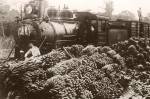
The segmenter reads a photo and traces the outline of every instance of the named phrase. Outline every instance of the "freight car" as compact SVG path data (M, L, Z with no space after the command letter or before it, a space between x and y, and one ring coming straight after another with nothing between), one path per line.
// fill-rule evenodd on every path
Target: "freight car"
M109 40L109 44L119 42L117 41L122 41L128 39L132 37L141 38L150 38L150 24L145 22L134 21L118 20L116 21L110 21L109 24L109 32L108 30L109 34L108 38Z
M150 24L145 22L141 22L133 20L128 21L126 20L118 20L112 21L105 17L94 15L90 17L90 18L85 17L80 19L81 18L78 18L78 22L79 21L84 25L79 27L81 29L78 34L83 34L81 35L79 36L80 39L80 37L81 36L82 38L85 33L84 32L88 31L90 32L86 34L88 35L91 33L96 36L92 36L90 35L90 40L87 39L88 44L92 41L93 44L94 42L94 45L108 45L119 42L119 41L123 41L128 39L132 37L145 38L150 38ZM94 27L94 32L92 32L90 31L88 26L85 25L88 25L89 24ZM86 20L86 18L87 18L88 22L88 23L85 22L81 20L82 19ZM87 26L86 27L84 31L83 29L83 26ZM83 37L82 39L84 39ZM93 37L95 38L92 38Z

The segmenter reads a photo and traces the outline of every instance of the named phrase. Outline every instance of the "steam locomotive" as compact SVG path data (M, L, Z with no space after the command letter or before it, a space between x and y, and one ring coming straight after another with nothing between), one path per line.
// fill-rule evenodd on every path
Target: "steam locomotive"
M114 43L125 40L131 37L138 37L149 38L150 36L150 24L148 23L141 22L135 21L127 21L123 20L111 21L109 18L96 15L89 12L75 12L69 11L66 7L62 10L63 11L52 8L47 10L47 16L49 17L42 18L42 16L43 10L41 10L42 6L41 1L37 3L33 1L26 5L24 9L25 15L24 19L18 22L19 26L18 30L18 34L16 36L16 43L18 47L22 50L27 51L27 46L29 42L33 41L37 44L36 45L40 47L42 54L46 53L52 49L55 48L64 46L68 46L74 44L80 44L85 45L92 44L98 46L108 45Z

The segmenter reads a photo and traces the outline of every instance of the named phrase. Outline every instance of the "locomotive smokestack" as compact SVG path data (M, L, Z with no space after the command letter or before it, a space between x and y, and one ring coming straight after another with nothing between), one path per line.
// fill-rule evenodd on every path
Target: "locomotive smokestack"
M43 0L39 0L39 16L41 19L42 15L42 4Z
M21 7L20 16L22 21L23 17L23 12L22 8L23 8L21 3Z
M46 0L39 0L39 16L40 18L44 17L46 7L47 8L48 7L47 2Z

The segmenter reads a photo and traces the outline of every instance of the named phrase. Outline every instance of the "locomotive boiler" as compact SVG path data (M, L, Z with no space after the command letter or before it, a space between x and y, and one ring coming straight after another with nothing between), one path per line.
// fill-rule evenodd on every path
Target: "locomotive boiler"
M58 21L60 22L52 21L48 21L48 19L44 20L43 19L40 23L38 19L37 23L36 21L29 20L25 20L22 24L18 29L18 40L17 38L16 42L22 50L27 51L28 47L27 46L29 42L31 42L37 45L41 50L41 52L46 53L52 49L58 47L60 44L60 42L69 43L75 42L76 39L75 38L76 35L74 31L76 28L76 23L74 22L64 22Z

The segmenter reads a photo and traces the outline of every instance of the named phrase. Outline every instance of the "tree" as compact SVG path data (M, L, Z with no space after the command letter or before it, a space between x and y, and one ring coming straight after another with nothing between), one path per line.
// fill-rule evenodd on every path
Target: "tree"
M0 1L0 21L5 21L5 19L10 10L10 6L6 4L4 3L6 2Z
M6 37L6 35L5 34L9 32L6 30L10 30L11 29L6 27L8 27L8 21L9 23L15 20L15 17L19 15L18 11L14 10L10 10L10 6L5 2L7 0L0 0L0 36Z
M0 5L2 5L6 3L5 0L0 0Z
M4 1L5 0L1 0L0 3L0 36L1 34L4 38L5 35L3 22L5 17L8 12L10 7L7 5L6 4Z
M150 13L148 13L146 17L143 18L144 23L145 22L149 22L150 24Z
M135 15L131 12L127 10L126 10L124 11L123 11L117 15L117 19L132 20L135 20Z
M105 0L105 15L110 18L112 18L112 14L114 10L113 3L113 1L111 0Z
M19 16L19 12L17 10L11 9L13 10L10 10L6 16L7 20L10 21L14 21L16 18L17 17Z
M6 0L0 0L0 14L5 14L9 11L10 7L11 6L7 5Z
M8 5L0 5L0 14L7 14L9 12L10 6Z

